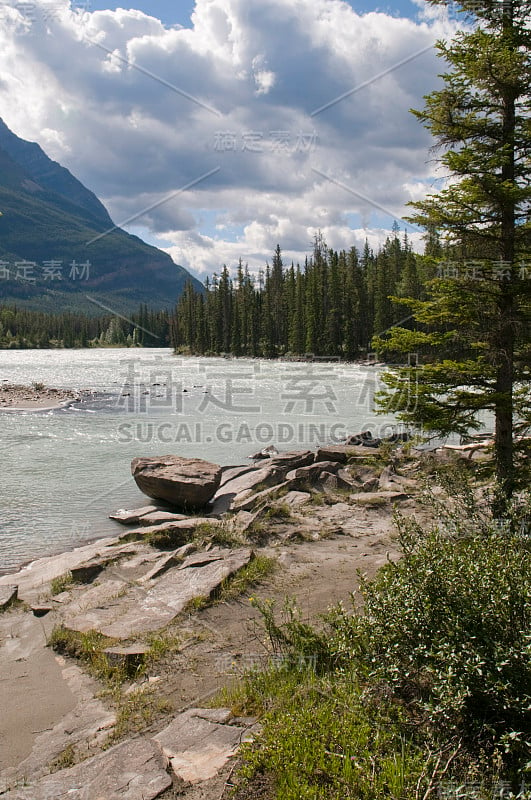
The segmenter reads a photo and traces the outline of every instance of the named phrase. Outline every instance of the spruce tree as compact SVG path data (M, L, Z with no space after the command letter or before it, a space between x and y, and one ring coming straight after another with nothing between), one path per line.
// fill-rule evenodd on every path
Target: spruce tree
M402 418L441 434L477 426L477 412L488 408L495 418L495 455L498 490L494 509L502 516L516 483L514 432L520 409L529 406L529 333L531 224L529 219L531 130L530 123L531 43L530 0L461 0L461 8L474 22L471 30L458 32L451 43L439 43L438 50L449 66L442 88L426 97L425 110L414 112L444 150L441 160L452 176L446 188L413 205L417 209L411 219L427 228L433 250L436 245L435 231L445 236L450 264L440 264L441 276L432 283L429 301L408 303L423 328L415 333L395 328L389 340L376 342L378 348L391 352L424 349L428 360L421 369L405 369L387 376L388 389L382 399L384 409L400 409Z

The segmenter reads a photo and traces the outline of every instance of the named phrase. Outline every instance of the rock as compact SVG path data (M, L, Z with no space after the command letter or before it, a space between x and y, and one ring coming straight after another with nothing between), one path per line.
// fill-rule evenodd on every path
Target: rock
M323 471L319 476L319 482L322 484L324 488L332 491L339 489L352 489L352 484L346 481L337 474L334 474L328 471Z
M280 472L272 467L265 467L263 468L254 468L249 471L234 478L226 483L218 489L213 499L212 514L221 514L233 508L233 502L237 496L245 491L254 489L257 485L264 484L267 486L280 482L281 478Z
M159 535L166 534L172 541L175 547L186 544L193 535L197 527L202 524L216 524L216 520L204 517L185 517L184 519L148 526L131 529L121 535L119 539L124 540L139 538L147 538L154 535Z
M28 603L38 603L44 585L61 576L75 568L101 556L102 553L106 553L106 563L111 558L115 558L134 550L134 546L121 543L118 538L106 538L56 556L45 557L32 562L20 570L17 574L17 581L19 589L19 598ZM0 587L10 584L13 579L12 575L0 576ZM53 599L56 601L58 596Z
M275 495L284 488L292 485L293 481L286 481L268 488L258 493L253 493L249 489L236 496L232 502L231 507L232 510L238 512L243 510L248 511L272 499L275 499Z
M143 515L138 521L139 526L150 526L159 525L168 522L172 522L181 521L189 519L188 515L174 513L166 511L155 511Z
M173 506L190 510L204 507L214 495L219 485L222 473L220 466L204 460L170 455L159 457L144 457L132 459L131 470L136 483L140 490L152 498L165 500Z
M371 431L364 431L357 434L348 435L345 445L357 445L364 446L367 442L372 440L372 435Z
M360 446L338 445L328 445L319 448L315 456L315 461L324 461L328 460L345 463L351 459L357 457L368 458L370 454L366 447Z
M282 497L282 502L293 508L301 506L310 501L311 497L310 493L292 490Z
M225 580L237 572L251 560L253 554L250 549L229 550L217 548L205 553L195 553L187 557L183 563L159 577L152 587L136 585L130 586L125 596L119 597L120 591L115 591L103 602L93 598L91 607L86 606L75 615L64 620L64 625L67 629L83 632L93 629L107 636L122 640L160 629L170 623L196 597L211 597Z
M134 672L144 663L146 654L149 650L148 645L137 644L126 647L110 647L103 650L103 654L111 667L124 668L128 675Z
M172 786L172 780L164 768L164 763L159 749L153 741L143 738L126 741L113 747L101 754L84 761L77 765L46 776L35 782L9 791L2 795L2 800L154 800Z
M194 784L208 780L216 776L219 771L236 752L247 732L247 728L225 724L231 717L230 709L191 709L180 714L162 731L153 737L153 741L160 747L163 754L169 761L174 774L186 782Z
M0 612L7 610L18 598L18 585L7 585L5 586L0 586Z
M147 514L153 513L159 510L161 510L159 506L153 505L149 505L137 509L129 510L120 509L117 511L109 515L109 518L126 525L130 525L138 524L140 518Z
M40 618L45 616L53 610L53 606L46 606L41 605L37 606L32 606L31 608L32 612L35 617Z
M313 451L308 450L304 451L296 451L281 453L271 458L268 463L273 467L282 468L289 470L301 467L307 466L313 463L315 459L315 455Z
M366 492L358 494L354 494L350 495L350 501L363 505L383 505L389 502L395 502L409 499L409 497L406 493L397 491L380 491L376 492Z
M382 472L379 479L379 489L386 491L402 491L405 489L411 489L416 487L417 485L416 481L404 477L396 474L389 465Z
M310 465L294 469L287 473L286 478L287 480L308 481L312 482L317 480L321 472L325 471L335 473L340 468L340 463L336 461L320 461Z
M218 494L220 488L230 481L240 476L252 471L257 468L253 465L241 465L243 466L222 467L222 474L219 487L218 488Z
M169 554L165 554L158 559L153 567L141 577L140 581L144 583L155 579L159 577L169 570L182 564L183 560L194 551L195 547L192 543L188 543Z
M233 519L239 531L243 533L249 531L252 526L262 512L262 509L261 509L253 513L245 510L241 510L236 513Z
M108 562L108 558L104 560L95 560L72 568L71 573L73 582L85 584L90 583L103 571L104 567Z
M249 458L254 460L258 460L271 457L277 455L279 452L274 445L269 445L258 452L250 456Z

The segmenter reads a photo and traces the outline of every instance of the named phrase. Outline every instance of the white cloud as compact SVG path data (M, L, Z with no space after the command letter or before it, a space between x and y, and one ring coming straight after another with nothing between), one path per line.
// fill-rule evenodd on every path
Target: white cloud
M4 121L20 136L39 141L51 156L64 164L103 199L117 223L151 204L156 207L138 221L163 240L175 242L168 250L178 262L197 271L211 272L242 257L255 267L265 262L278 241L285 250L285 260L304 258L318 227L335 249L369 241L375 247L385 239L383 208L399 219L409 199L417 199L435 171L428 154L430 138L409 112L436 85L441 66L432 50L420 53L439 38L451 35L451 25L441 11L416 21L374 12L360 16L342 0L196 0L191 28L168 28L140 11L122 9L81 14L70 12L67 0L52 3L34 0L35 13L29 22L8 5L1 5L2 27L0 34L0 100ZM210 171L213 175L179 194L174 194ZM168 203L157 204L168 195L174 195Z

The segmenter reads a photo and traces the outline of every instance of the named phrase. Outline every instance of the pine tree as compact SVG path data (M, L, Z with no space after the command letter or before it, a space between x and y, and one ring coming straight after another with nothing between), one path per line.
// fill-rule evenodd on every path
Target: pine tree
M431 298L426 303L409 302L418 322L426 326L422 332L395 331L385 346L389 352L425 348L430 358L421 370L404 370L388 377L389 390L383 398L384 407L401 409L403 417L438 432L464 431L475 422L476 411L491 409L495 419L495 454L498 489L495 511L502 515L515 486L514 431L523 387L522 407L530 406L524 383L528 384L530 285L521 265L528 262L531 246L531 230L529 217L531 129L529 124L531 69L531 30L528 24L531 8L530 0L504 0L500 2L461 0L462 9L476 17L473 30L458 33L450 44L438 44L440 54L450 66L442 88L427 97L424 111L414 112L446 150L441 159L454 178L447 188L414 205L417 210L412 219L427 228L433 244L434 230L443 233L449 241L449 254L455 259L467 259L456 267L454 276L442 276L432 284ZM474 269L472 274L470 259L479 259ZM409 379L409 396L402 390Z

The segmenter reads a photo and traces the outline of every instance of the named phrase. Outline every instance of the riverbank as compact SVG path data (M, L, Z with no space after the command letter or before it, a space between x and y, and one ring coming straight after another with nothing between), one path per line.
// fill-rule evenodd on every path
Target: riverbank
M4 381L0 386L0 410L17 411L42 411L55 410L80 400L82 396L77 391L47 387L39 383L35 383L30 386L18 385Z
M297 604L305 623L314 624L322 613L341 601L347 609L359 583L358 571L370 578L383 566L400 558L393 517L396 510L427 527L439 509L420 502L424 481L440 467L451 469L458 463L470 471L486 460L485 452L425 454L398 444L390 448L337 447L271 456L251 465L225 468L212 506L193 515L175 514L153 505L112 516L122 520L121 534L55 557L42 559L0 579L0 594L6 610L0 616L0 681L3 713L0 722L0 794L3 800L26 800L124 798L131 800L177 796L192 800L226 800L240 742L259 734L261 713L237 710L238 703L226 702L242 674L286 658L267 643L260 612L272 599L280 613L286 597ZM269 800L274 794L241 795ZM312 668L313 652L306 653L307 667Z
M270 459L224 471L217 513L158 523L152 515L169 513L144 509L132 517L135 523L123 527L123 533L55 557L42 559L0 579L0 592L6 601L10 587L18 587L0 620L0 683L3 699L0 739L5 742L0 763L5 798L25 798L20 782L23 775L33 800L42 797L48 773L58 782L75 763L102 757L108 745L135 740L149 741L190 707L205 707L205 699L236 680L244 671L268 658L257 634L258 613L249 600L294 597L310 620L338 601L347 603L356 583L356 568L372 573L399 553L392 539L393 501L414 509L409 491L388 488L389 478L373 449L366 448L353 473L343 455L320 481L323 469L307 470L289 489ZM124 673L109 694L109 673L95 669L84 648L90 640L92 651L118 648L117 658L139 658L145 665L138 676ZM235 750L231 744L212 776L189 780L185 796L193 798L198 784L205 798L220 798L220 782ZM187 771L173 773L173 783L185 781L202 762L200 756L187 761ZM265 494L262 485L268 468L275 479ZM246 508L227 508L238 495ZM160 796L147 794L144 784L137 797ZM56 654L47 643L56 639ZM253 727L250 721L235 728ZM100 793L83 795L96 800ZM296 467L296 457L287 466Z

